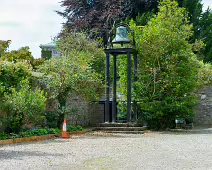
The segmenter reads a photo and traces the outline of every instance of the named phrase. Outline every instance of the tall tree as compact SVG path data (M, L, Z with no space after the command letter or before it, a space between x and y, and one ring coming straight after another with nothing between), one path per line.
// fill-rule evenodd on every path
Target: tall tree
M3 52L5 53L1 56L1 60L5 60L13 62L23 61L27 61L32 64L33 61L33 57L30 51L29 47L21 47L21 48L17 50L13 50L8 52Z
M0 60L3 61L18 62L22 61L26 62L26 61L31 64L33 65L33 57L30 51L30 48L28 46L19 48L18 50L14 50L10 51L8 49L11 42L11 40L4 41L0 40Z
M194 105L195 105L196 99L192 92L194 92L197 82L198 62L192 50L192 46L188 41L192 35L191 27L185 11L183 8L179 8L175 1L165 0L160 5L158 15L153 18L143 30L139 28L133 23L130 24L135 31L135 38L137 42L137 48L139 56L138 59L138 76L139 80L136 84L136 88L134 91L134 98L138 101L139 111L143 113L143 119L147 120L153 128L164 128L172 126L176 117L179 116L183 118L192 117ZM121 86L120 86L122 94L126 94L124 84L127 80L126 71L123 71L121 77ZM120 70L126 69L125 64L122 64ZM127 62L124 57L122 62Z
M17 50L8 51L9 46L11 42L10 40L6 41L0 41L0 124L2 123L5 127L7 132L17 132L21 130L23 124L29 121L35 122L35 116L37 119L42 116L42 112L45 108L45 98L42 92L38 89L34 91L32 89L32 85L28 82L32 82L32 74L31 76L32 67L37 63L35 63L30 51L29 52L29 47L23 47Z
M22 128L24 124L34 123L35 125L42 124L43 124L44 120L45 120L45 116L43 116L43 112L45 111L46 107L46 98L44 94L44 92L37 88L33 91L31 86L28 80L26 79L20 82L18 90L17 88L11 88L11 93L5 94L4 95L4 108L7 112L7 127L6 131L11 133L12 132L18 133Z
M45 88L48 93L50 98L58 100L59 104L58 109L59 121L58 119L57 125L59 129L62 124L64 117L67 112L67 107L66 103L69 93L76 95L80 97L85 100L94 99L97 94L96 92L101 85L102 78L101 73L98 73L99 67L100 65L96 62L101 62L105 61L101 58L104 57L102 49L98 48L97 44L92 40L88 39L85 34L72 32L71 34L65 34L63 38L58 42L59 50L64 56L60 58L52 58L44 62L44 64L40 66L38 70L45 74L40 79L41 84L45 84Z
M211 9L209 8L205 11L203 11L203 7L202 0L177 0L179 4L180 7L184 7L188 13L189 14L190 22L193 26L193 29L194 33L190 40L193 44L196 40L202 40L205 44L205 48L201 50L201 55L203 55L203 60L206 62L212 62L212 46L211 41L212 37L211 30L210 32L212 25L212 21L211 16L212 18Z
M209 62L212 63L212 30L211 32L212 28L212 13L211 9L208 8L206 12L204 12L201 18L200 23L201 27L200 31L200 35L199 38L205 43L205 47L203 51L204 57L205 55L204 60L205 62Z
M9 46L11 42L10 40L5 41L1 40L0 41L0 57L4 54L9 47Z
M65 10L61 12L62 11L57 11L57 13L65 18L66 22L64 26L78 31L82 31L95 32L99 36L103 38L106 44L107 34L113 25L116 20L123 20L128 17L131 18L131 17L135 18L139 12L142 13L157 7L157 0L145 1L147 0L104 0L106 1L98 0L65 0L61 2L61 6L65 8Z
M158 1L159 0L147 0L149 1L143 0L122 0L121 3L122 8L123 12L125 15L125 17L127 17L135 19L136 17L139 13L142 14L145 12L152 11L154 8L155 12L157 11Z
M202 14L203 10L202 12L203 4L200 2L203 0L177 0L179 4L180 7L184 7L188 13L189 19L191 24L193 24L193 29L194 33L192 37L191 36L191 41L194 42L195 40L195 39L199 38L201 25L200 26L200 22Z
M58 10L58 14L62 15L66 20L65 27L71 28L78 31L84 31L91 32L89 31L98 32L101 37L107 36L105 35L106 31L104 30L108 30L110 25L118 18L122 17L123 15L120 5L120 0L109 0L105 1L99 0L87 0L89 1L81 0L63 0L61 6L66 8L64 12L59 12Z
M26 124L30 122L30 121L34 123L40 118L42 117L42 113L45 109L45 101L44 93L37 88L33 92L31 83L32 81L32 76L31 74L32 68L29 63L25 62L14 62L4 61L0 60L0 126L2 125L6 132L10 133L13 132L19 132L25 123Z

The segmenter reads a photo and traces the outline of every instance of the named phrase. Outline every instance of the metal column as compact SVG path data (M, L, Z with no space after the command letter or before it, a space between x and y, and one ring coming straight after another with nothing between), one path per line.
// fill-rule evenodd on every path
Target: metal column
M136 88L135 83L136 83L138 79L137 74L137 67L138 63L137 58L137 53L135 53L134 56L134 90L136 90ZM134 110L133 108L134 112L133 117L133 122L136 123L137 123L137 117L138 117L137 113L138 115L137 110L137 103L135 99L135 97L133 102L134 106Z
M109 104L110 96L110 54L108 53L106 53L106 87L105 91L106 95L105 104L105 123L109 123L109 112L110 108Z
M113 77L114 75L113 80L113 96L112 111L112 123L115 123L116 121L116 92L117 78L117 67L116 69L117 65L116 63L117 59L117 56L116 55L112 56L114 57L114 62Z
M131 54L129 51L127 54L128 59L127 66L128 67L127 70L127 122L130 123L131 123Z

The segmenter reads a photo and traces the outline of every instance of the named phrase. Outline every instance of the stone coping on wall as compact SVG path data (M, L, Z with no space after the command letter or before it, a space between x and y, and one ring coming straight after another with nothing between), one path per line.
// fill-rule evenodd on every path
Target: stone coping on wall
M33 142L45 140L50 139L52 139L60 136L61 135L49 134L51 135L40 136L36 136L21 138L8 139L4 140L0 140L0 145L14 144L21 143ZM69 133L69 137L70 139L72 135L73 136L83 135L87 133L84 131L80 131L78 132L71 132Z
M57 136L54 134L49 134L51 135L40 136L36 136L21 138L8 139L4 140L0 140L0 145L13 144L21 143L32 142L45 140L54 138Z

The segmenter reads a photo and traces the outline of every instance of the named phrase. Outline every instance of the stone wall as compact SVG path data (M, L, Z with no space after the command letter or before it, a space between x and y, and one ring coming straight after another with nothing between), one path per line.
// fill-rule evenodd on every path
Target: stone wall
M73 96L70 95L68 100L67 101L66 105L68 109L70 111L67 117L67 125L80 125L84 127L93 126L99 126L99 122L100 123L104 122L104 104L100 104L97 102L88 103L83 100L78 96ZM55 112L59 104L56 99L51 101L47 102L47 107L46 111L49 112Z
M92 104L90 104L89 107L89 124L87 125L94 126L98 127L100 123L103 123L104 121L104 104L94 103Z
M196 113L195 124L212 124L212 85L209 85L199 90L197 94L198 94L199 102L196 108Z
M73 114L69 114L67 120L67 122L73 125L80 125L84 127L93 126L99 126L99 122L100 123L104 121L104 107L98 103L88 103L77 97L76 97L74 98L73 98L67 102L67 106L73 110Z

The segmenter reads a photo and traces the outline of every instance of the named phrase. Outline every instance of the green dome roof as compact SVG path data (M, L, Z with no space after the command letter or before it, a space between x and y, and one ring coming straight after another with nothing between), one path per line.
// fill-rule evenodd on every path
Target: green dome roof
M52 43L44 44L42 44L38 47L43 48L56 48L56 42L50 42Z

